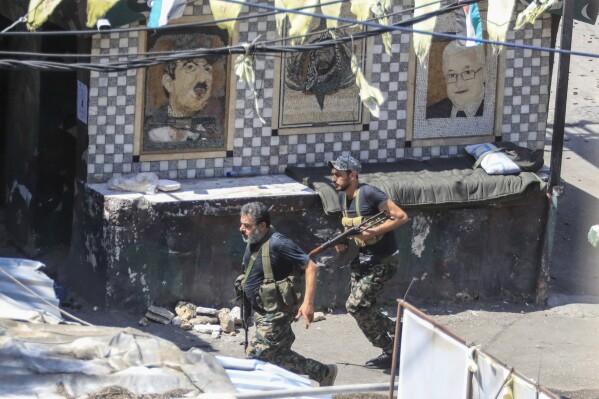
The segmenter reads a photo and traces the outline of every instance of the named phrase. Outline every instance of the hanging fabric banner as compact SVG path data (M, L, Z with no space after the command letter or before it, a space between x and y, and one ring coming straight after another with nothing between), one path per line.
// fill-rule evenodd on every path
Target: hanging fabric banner
M241 81L245 82L248 87L252 90L254 96L255 108L258 117L263 124L267 123L261 116L257 92L255 88L254 57L251 50L251 46L249 43L242 44L246 53L238 56L234 64L235 73Z
M119 0L87 0L87 21L86 26L90 28L94 27L98 19L104 16L110 8L116 4Z
M536 20L551 7L556 4L558 0L541 0L540 2L538 1L531 2L526 8L526 9L518 14L514 28L514 30L519 30L523 28L526 24L534 25L535 20Z
M599 15L599 1L595 0L574 0L574 11L573 18L578 21L584 22L593 25L596 23ZM562 15L563 4L563 0L557 0L547 9L551 14ZM519 0L519 2L525 6L528 6L532 3L539 3L539 1L531 0Z
M210 6L215 20L232 19L237 18L241 10L243 5L238 3L230 3L225 1L219 0L210 0ZM233 37L235 30L235 25L237 21L233 20L229 21L216 23L219 28L228 30L229 37Z
M291 44L301 44L304 40L303 36L308 32L312 18L312 16L290 12L286 13L279 13L275 16L278 34L282 37L282 29L286 16L289 20L290 27L286 35L293 37L298 35L299 37L291 40ZM301 8L303 12L310 13L314 13L319 0L275 0L275 7L288 9ZM303 8L301 7L310 7L308 8Z
M378 18L378 23L384 25L389 25L389 19L388 15L391 7L391 0L385 0L383 1L376 1L372 4L371 9L376 17ZM392 54L391 47L391 32L385 32L381 36L385 50L385 51L390 58Z
M321 5L321 10L323 15L330 17L337 18L340 16L341 12L342 2L326 5ZM331 36L335 37L334 29L336 29L338 25L338 20L334 19L327 19L326 22L327 28L331 30Z
M369 83L364 76L360 68L355 54L352 54L351 64L352 70L356 78L356 84L360 90L359 95L362 102L369 110L372 115L378 118L380 113L380 107L384 102L384 97L379 89L369 84Z
M428 55L432 39L432 35L417 33L413 33L413 39L414 51L421 65L425 68L427 67L425 61ZM431 12L437 11L440 7L440 3L435 1L432 5L429 0L415 0L415 7L414 18ZM426 31L430 32L434 31L436 21L436 17L432 17L421 22L414 24L413 28L417 30Z
M350 12L355 15L358 21L364 21L368 19L370 15L372 0L350 0L351 5Z
M30 0L27 16L27 27L30 31L38 29L48 18L56 7L62 0Z
M500 42L504 42L505 40L510 21L515 0L494 0L489 2L487 14L487 29L489 40ZM499 54L505 46L491 45L495 54Z
M460 9L456 10L456 19L457 35L464 36L471 38L481 39L483 38L482 33L483 28L478 6L477 4L469 4ZM467 46L473 46L481 44L480 42L465 40L459 40L460 45Z
M155 28L166 25L169 21L180 18L183 16L186 4L186 0L153 0L149 19L148 20L148 28Z

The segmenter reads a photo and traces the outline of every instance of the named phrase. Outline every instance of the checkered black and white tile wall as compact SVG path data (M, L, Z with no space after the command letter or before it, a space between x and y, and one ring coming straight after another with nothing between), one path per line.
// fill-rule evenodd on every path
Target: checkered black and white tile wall
M161 178L180 179L224 176L227 171L241 167L251 167L263 174L282 173L287 165L304 166L324 166L327 160L341 154L350 153L365 162L389 162L404 158L423 159L442 156L454 156L464 151L461 145L406 147L406 130L410 34L395 32L392 36L394 53L392 58L385 54L380 38L375 38L373 50L371 82L381 90L386 98L379 119L371 118L369 131L272 136L270 121L273 112L274 56L257 56L255 68L258 93L263 114L268 124L263 125L255 115L253 94L241 83L237 83L235 115L232 157L183 160L136 162L133 156L137 70L117 73L91 72L89 94L89 116L88 179L90 183L107 181L112 175L148 171L156 172ZM549 97L549 54L507 47L502 132L502 139L531 148L543 148ZM144 51L138 48L138 34L134 31L93 38L92 53L96 60L126 60L128 55ZM550 19L546 16L531 27L515 33L510 30L507 40L518 43L546 47L550 46ZM271 40L276 38L274 17L239 22L239 42L250 42L262 33L262 39ZM207 0L205 4L188 6L185 15L211 14ZM401 12L402 6L395 6L394 11ZM406 7L412 7L412 2L406 1Z

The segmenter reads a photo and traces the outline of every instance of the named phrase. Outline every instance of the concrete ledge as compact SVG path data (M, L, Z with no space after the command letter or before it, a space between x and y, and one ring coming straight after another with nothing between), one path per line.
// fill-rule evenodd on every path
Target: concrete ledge
M230 178L182 181L182 188L176 192L147 195L111 191L103 184L78 184L75 216L79 221L73 236L69 276L71 285L96 304L140 310L150 305L172 306L179 300L188 300L204 306L219 307L233 305L233 282L241 272L241 260L245 247L239 233L239 212L242 205L258 199L270 207L273 225L308 252L335 234L340 229L340 216L325 216L320 197L312 190L282 175L241 178ZM517 200L489 204L407 209L412 220L397 231L397 239L401 254L400 269L383 294L383 300L390 303L403 296L413 278L417 278L410 291L409 300L417 304L495 298L511 301L533 301L536 293L541 267L541 255L547 215L547 198L541 191ZM318 307L342 308L349 292L349 267L332 249L319 258L319 282L316 300Z
M248 202L266 197L280 197L317 195L315 191L284 175L270 175L249 177L181 180L181 189L170 192L159 192L154 195L150 195L138 193L122 192L109 189L106 184L89 184L90 188L108 199L112 198L123 200L135 201L143 197L152 204L175 202L200 201L227 199L242 199Z

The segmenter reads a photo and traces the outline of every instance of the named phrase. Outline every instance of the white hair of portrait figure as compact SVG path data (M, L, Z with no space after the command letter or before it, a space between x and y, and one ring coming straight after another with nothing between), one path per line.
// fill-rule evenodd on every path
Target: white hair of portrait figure
M486 77L486 63L484 46L480 45L472 46L461 46L458 41L453 41L444 47L442 59L442 69L446 84L447 98L451 101L452 107L448 116L441 116L432 112L430 116L428 111L435 105L427 107L427 118L434 117L465 117L482 116L484 107L484 93Z

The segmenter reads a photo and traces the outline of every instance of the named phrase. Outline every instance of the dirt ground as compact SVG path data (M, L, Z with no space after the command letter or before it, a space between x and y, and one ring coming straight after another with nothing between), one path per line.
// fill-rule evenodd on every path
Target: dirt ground
M599 328L599 305L565 304L550 308L527 304L485 303L471 302L464 304L445 303L420 308L434 319L467 341L474 343L509 366L565 398L578 399L599 398L596 368L589 368L599 355L595 331ZM372 370L362 367L365 361L379 354L364 338L353 319L344 312L326 314L326 319L315 323L307 330L301 320L293 325L296 338L293 349L303 355L323 362L336 364L339 369L336 385L341 385L390 382L390 370ZM75 315L93 324L102 325L135 327L173 342L183 350L198 347L215 355L243 357L243 329L232 335L223 334L216 340L209 335L184 331L177 327L151 322L146 328L137 324L143 315L96 308L91 304L80 303L77 309L69 308ZM335 395L335 399L366 398L387 398L387 393ZM387 311L393 318L396 309L389 307ZM253 331L250 327L250 338Z

